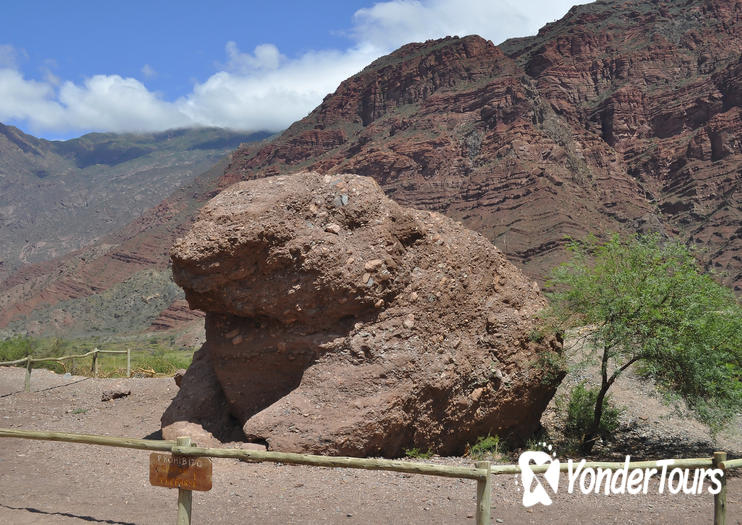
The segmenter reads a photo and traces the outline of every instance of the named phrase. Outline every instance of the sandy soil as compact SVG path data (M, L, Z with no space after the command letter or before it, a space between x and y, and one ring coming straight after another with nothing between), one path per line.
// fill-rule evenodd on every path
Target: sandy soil
M214 460L213 489L209 492L194 492L193 522L201 524L263 523L424 524L474 523L475 482L389 473L250 463L218 459ZM150 486L148 480L149 452L116 448L4 438L0 440L0 524L66 524L70 523L147 524L174 523L178 496L176 490ZM142 438L158 436L160 416L178 389L170 378L118 380L60 376L40 369L33 372L31 393L22 392L24 369L0 368L0 427L91 433ZM494 479L493 522L506 524L583 523L628 524L651 523L686 524L711 523L713 508L713 496L658 495L655 487L648 495L632 496L570 495L560 491L552 506L524 509L515 476L499 476ZM742 524L742 477L728 480L728 524ZM100 393L118 385L131 389L131 396L102 403ZM466 458L440 458L432 460L453 464L470 464Z

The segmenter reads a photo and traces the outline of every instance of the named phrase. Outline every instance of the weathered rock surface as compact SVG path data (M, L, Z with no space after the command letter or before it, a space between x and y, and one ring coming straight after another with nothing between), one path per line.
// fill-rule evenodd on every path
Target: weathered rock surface
M179 393L162 422L166 426L188 418L216 434L218 397L213 395L215 378L233 415L243 426L245 437L278 450L336 454L397 456L413 445L447 454L462 452L466 444L487 433L524 438L534 430L562 372L553 365L562 347L558 340L531 341L532 317L545 303L535 282L525 277L484 237L439 214L405 208L386 197L373 178L305 173L235 184L205 206L191 231L176 243L172 252L174 278L185 290L190 306L206 312L207 341L194 365L185 376ZM206 411L203 399L216 399Z
M129 396L131 393L131 389L121 388L114 388L116 389L107 390L103 391L101 397L101 401L105 402Z
M202 348L194 354L192 364L176 383L180 389L176 397L161 418L163 439L175 439L179 436L191 436L193 441L200 446L216 446L221 442L237 441L241 436L239 427L230 415L227 401L216 377L206 349Z
M203 312L190 309L186 301L179 298L171 304L167 309L163 310L157 318L152 323L149 329L151 331L166 331L186 324L195 320L202 319L204 316Z

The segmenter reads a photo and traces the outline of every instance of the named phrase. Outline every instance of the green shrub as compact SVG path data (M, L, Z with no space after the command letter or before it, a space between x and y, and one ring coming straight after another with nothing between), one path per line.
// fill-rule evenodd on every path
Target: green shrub
M428 459L432 457L434 453L430 450L424 451L416 447L404 450L404 452L406 457L411 458L424 459Z
M507 450L507 448L498 435L493 436L487 435L486 437L482 436L479 437L474 445L470 449L469 453L472 458L477 459L483 459L489 457L496 458L504 454Z
M52 357L58 357L64 355L64 344L59 338L43 339L35 339L28 337L17 336L0 341L0 361L12 361L24 358L30 354L33 358ZM44 368L52 370L58 373L65 371L62 363L51 362L38 362L33 364L33 368ZM15 366L25 366L23 363Z
M742 306L731 290L717 283L711 275L703 273L696 260L694 251L681 243L653 235L624 238L613 234L603 244L595 237L569 244L572 258L554 270L547 284L551 305L542 316L545 326L558 330L582 327L586 341L601 363L600 389L594 399L592 426L586 430L581 449L588 454L601 431L596 424L600 420L606 394L619 376L633 365L663 388L683 398L702 420L717 430L729 422L742 406ZM582 430L576 419L573 426L574 431Z
M20 359L33 354L33 342L30 338L18 336L0 341L0 361L12 361Z
M185 356L180 356L173 353L166 354L162 353L156 353L154 354L137 360L136 366L140 368L153 370L159 374L173 374L179 369L184 369L189 367L192 357L192 353Z
M569 438L581 440L589 430L593 422L595 407L599 390L597 387L593 388L586 387L585 383L581 383L572 390L567 408L567 416L565 428L565 435ZM603 440L607 440L614 434L618 427L621 410L611 405L610 397L606 396L603 405L603 410L599 427L599 433Z
M567 361L564 355L560 353L551 351L544 351L539 356L535 363L535 368L542 372L542 376L541 380L543 384L548 385L557 386L565 376L567 367Z

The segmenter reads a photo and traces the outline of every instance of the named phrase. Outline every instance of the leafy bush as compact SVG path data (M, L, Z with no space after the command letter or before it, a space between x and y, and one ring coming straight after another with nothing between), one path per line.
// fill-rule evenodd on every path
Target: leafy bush
M12 361L21 359L33 353L33 346L31 338L17 336L12 338L7 339L0 341L0 361Z
M181 356L174 353L155 353L153 355L141 358L136 360L136 366L144 369L148 369L160 374L173 374L179 369L186 369L190 364L192 355L190 354Z
M581 441L590 429L594 418L594 411L599 391L598 387L590 388L586 387L585 383L581 383L572 390L567 408L567 415L565 429L565 435L569 438L577 439ZM619 418L621 410L611 405L610 395L603 400L603 409L598 430L600 436L605 440L609 439L615 432L619 425Z
M554 270L549 281L551 305L543 316L547 329L557 331L582 326L591 349L599 355L601 367L600 389L594 399L593 420L583 439L582 452L589 453L600 432L599 426L606 393L620 375L635 363L638 369L666 389L681 396L712 429L722 427L742 406L742 308L731 291L714 281L711 276L700 272L692 250L680 243L653 235L624 238L613 234L605 244L590 236L585 242L571 242L572 259Z
M476 442L470 449L469 453L472 458L476 459L493 458L497 458L504 454L507 450L507 448L498 435L479 436Z
M410 458L423 459L428 459L433 456L433 452L429 450L423 451L417 447L413 447L404 451L406 457Z
M535 368L542 372L542 376L541 380L543 384L556 386L561 382L565 375L567 367L567 361L565 356L561 353L550 351L546 351L541 353L535 363Z
M0 341L0 361L13 361L24 358L29 355L34 358L49 357L58 357L64 355L65 351L65 343L61 340L57 338L45 339L35 339L28 337L17 336ZM65 371L62 363L50 362L33 363L33 368L44 368L52 370L59 373ZM25 366L23 363L16 366Z

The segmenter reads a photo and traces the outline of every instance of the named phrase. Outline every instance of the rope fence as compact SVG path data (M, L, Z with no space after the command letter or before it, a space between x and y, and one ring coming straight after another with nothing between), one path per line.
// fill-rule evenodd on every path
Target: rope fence
M96 348L91 351L84 354L62 356L60 357L33 357L29 356L17 360L0 362L0 366L12 366L25 363L26 371L24 385L24 390L30 393L31 385L31 373L33 363L50 362L62 362L68 360L80 359L92 356L91 373L93 377L97 377L99 369L99 354L126 354L126 377L131 377L131 350L127 348L126 350L101 350Z
M521 472L519 465L493 465L487 461L476 462L473 467L436 465L428 463L372 458L337 457L268 451L215 448L203 448L191 445L189 436L176 440L151 440L93 435L7 429L0 429L0 437L55 441L169 452L177 456L212 458L231 458L256 462L267 462L320 467L391 471L402 473L476 480L477 490L476 525L490 525L491 519L492 475L517 474ZM714 497L714 525L726 525L726 474L729 470L742 467L742 459L726 460L726 452L715 452L712 458L686 458L673 460L673 467L698 468L717 468L722 470L721 489ZM190 524L191 508L191 490L179 489L178 524ZM627 463L601 462L585 462L584 468L615 470L626 468ZM657 461L628 462L629 470L662 467ZM541 473L547 470L548 464L529 467L532 472ZM567 471L568 465L562 462L559 471Z

